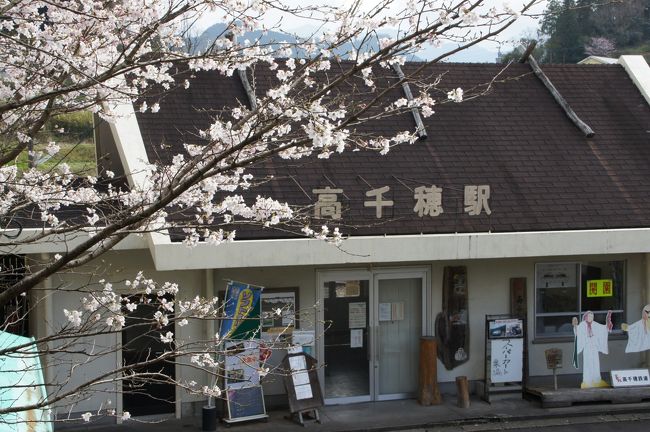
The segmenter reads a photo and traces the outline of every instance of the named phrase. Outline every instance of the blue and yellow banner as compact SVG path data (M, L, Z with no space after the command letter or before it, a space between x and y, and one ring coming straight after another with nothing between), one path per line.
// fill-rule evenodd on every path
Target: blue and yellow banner
M230 281L227 286L225 297L224 310L224 317L222 321L219 334L221 339L242 340L256 338L260 337L261 325L261 303L260 298L263 287L241 283L241 282Z

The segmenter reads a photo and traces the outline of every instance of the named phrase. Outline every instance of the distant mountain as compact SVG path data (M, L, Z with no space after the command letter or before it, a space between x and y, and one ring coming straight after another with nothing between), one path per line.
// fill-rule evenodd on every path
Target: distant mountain
M461 51L443 61L459 62L492 63L496 61L497 54L494 52L476 45L468 49ZM260 44L265 45L283 42L292 43L296 43L298 38L294 35L273 31L261 32L263 31L248 32L239 38L240 43L245 40L254 41L259 41ZM227 26L220 22L209 27L199 36L191 39L192 52L204 52L212 43L217 37L223 37L227 30ZM409 57L408 61L421 61L434 59L443 53L451 50L456 47L449 43L437 48L430 46L426 47L415 55ZM343 57L353 49L353 44L349 42L334 50L333 54ZM373 39L365 43L362 50L378 50L378 45L377 40ZM306 57L307 55L303 50L299 50L293 54L297 57Z
M222 23L217 23L208 28L198 37L193 39L192 43L192 47L195 52L204 52L212 43L216 38L224 36L227 32L227 25ZM247 39L251 41L255 41L259 39L260 44L267 44L283 42L294 43L297 41L296 37L289 34L272 31L265 32L259 31L245 33L243 37L239 37L239 41L242 42Z
M497 60L498 53L482 47L478 44L461 51L451 56L444 59L445 62L474 63L495 63ZM430 46L426 47L417 54L428 61L436 58L439 56L456 48L458 46L451 43L446 43L437 48Z

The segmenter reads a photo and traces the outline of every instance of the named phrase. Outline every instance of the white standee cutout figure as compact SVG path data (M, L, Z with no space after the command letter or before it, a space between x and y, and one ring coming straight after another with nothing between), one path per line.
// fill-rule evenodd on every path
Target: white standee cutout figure
M636 322L629 325L624 323L621 325L621 329L628 332L628 342L625 351L626 353L646 351L650 349L650 322L649 318L650 314L650 305L645 305L642 311L642 318Z
M582 352L583 356L583 379L581 384L581 388L587 388L610 387L602 378L600 368L599 353L608 354L608 333L612 331L611 310L607 314L606 325L595 322L593 312L588 311L583 314L583 319L578 325L578 320L575 316L572 321L575 337L574 344L573 363L574 367L578 368L578 354Z

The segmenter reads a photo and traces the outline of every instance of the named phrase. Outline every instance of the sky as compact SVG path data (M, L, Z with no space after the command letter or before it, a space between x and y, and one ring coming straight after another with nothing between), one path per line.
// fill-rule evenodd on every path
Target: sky
M501 44L485 41L472 48L466 52L460 53L449 60L457 61L494 62L499 51L508 52L516 45L522 36L535 36L538 26L537 19L527 16L523 16L497 37ZM272 27L281 22L282 30L304 36L313 33L317 25L314 21L292 17L290 21L276 12L265 14L263 21L267 26ZM216 22L224 21L222 17L215 14L202 17L197 23L196 29L200 32ZM511 0L507 2L496 0L485 0L486 8L494 6L501 10L506 2L515 10L523 4L523 0ZM429 47L417 55L423 59L433 58L446 47L439 49ZM312 4L322 4L323 0L282 0L289 6ZM539 15L543 12L546 5L546 0L542 0L531 10L532 14ZM353 0L327 0L328 5L349 6ZM395 0L395 7L400 8L404 6L408 0ZM374 5L380 0L363 0L364 5Z

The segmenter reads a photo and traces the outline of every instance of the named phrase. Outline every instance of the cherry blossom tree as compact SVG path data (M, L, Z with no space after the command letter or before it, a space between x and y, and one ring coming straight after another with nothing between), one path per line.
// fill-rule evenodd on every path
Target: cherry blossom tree
M613 41L607 38L603 37L592 37L585 46L585 53L589 55L604 56L610 56L616 51L616 47Z
M232 225L244 221L272 226L295 221L299 214L290 203L281 203L268 196L247 203L240 194L256 181L247 168L258 161L277 156L291 160L311 157L326 158L334 152L361 150L385 154L393 146L417 141L416 130L404 130L391 136L355 134L357 124L418 108L424 116L434 115L435 103L463 101L463 89L455 89L442 100L433 93L435 82L416 82L414 76L404 76L390 88L411 81L417 90L413 99L387 100L388 89L376 84L376 73L401 64L424 45L452 41L456 46L429 62L439 62L482 41L493 39L533 6L536 0L513 6L478 0L398 0L335 2L316 6L267 0L0 0L0 209L0 248L4 254L20 254L23 249L60 241L69 245L64 253L36 258L30 255L24 269L2 268L3 275L12 276L0 292L0 309L24 295L39 299L57 294L57 286L43 287L44 281L61 274L77 274L92 265L100 275L101 256L132 234L147 234L181 226L188 248L201 241L216 245L237 240ZM160 108L152 94L192 84L177 71L204 71L229 76L262 63L276 72L277 86L258 96L254 107L241 106L213 119L211 126L199 133L200 143L187 143L183 154L174 155L170 164L145 164L139 172L127 172L128 182L107 171L85 176L71 170L57 142L39 142L39 132L62 114L87 110L112 123L125 115L118 108L136 101L135 110L154 113ZM189 303L172 300L183 287L139 274L116 280L84 283L77 288L78 307L55 312L61 319L48 335L28 344L0 348L0 357L28 351L59 358L60 362L89 361L115 351L117 347L92 345L93 337L117 334L130 325L146 327L169 346L165 352L142 360L144 365L183 361L192 367L214 373L216 341L177 342L170 325L183 326L190 320L212 320L220 315L214 298L197 298ZM0 407L0 415L50 406L58 401L75 401L116 380L169 382L205 396L219 396L219 388L178 381L162 373L139 373L135 367L119 366L81 383L67 379L50 384L59 391L28 406ZM227 24L225 31L200 52L187 49L187 32L197 20L207 15ZM248 40L241 36L256 31L282 30L282 22L299 19L312 24L314 32L293 42ZM353 78L363 83L353 89L371 96L367 105L344 104L328 95ZM303 235L339 243L342 234L327 227L315 228L300 220ZM195 209L194 221L174 222L167 216L177 208ZM56 161L54 168L42 169L34 162L38 147ZM154 305L151 316L129 323L129 313L146 304ZM0 323L1 330L9 330L27 315L25 310ZM83 420L92 420L100 412L129 417L109 407L97 407L97 412L84 413ZM14 160L25 151L32 155L29 169L18 169ZM342 57L348 60L344 68L331 67ZM38 225L38 229L22 229L26 220ZM326 81L317 78L325 70L332 78ZM64 217L73 208L79 217Z

